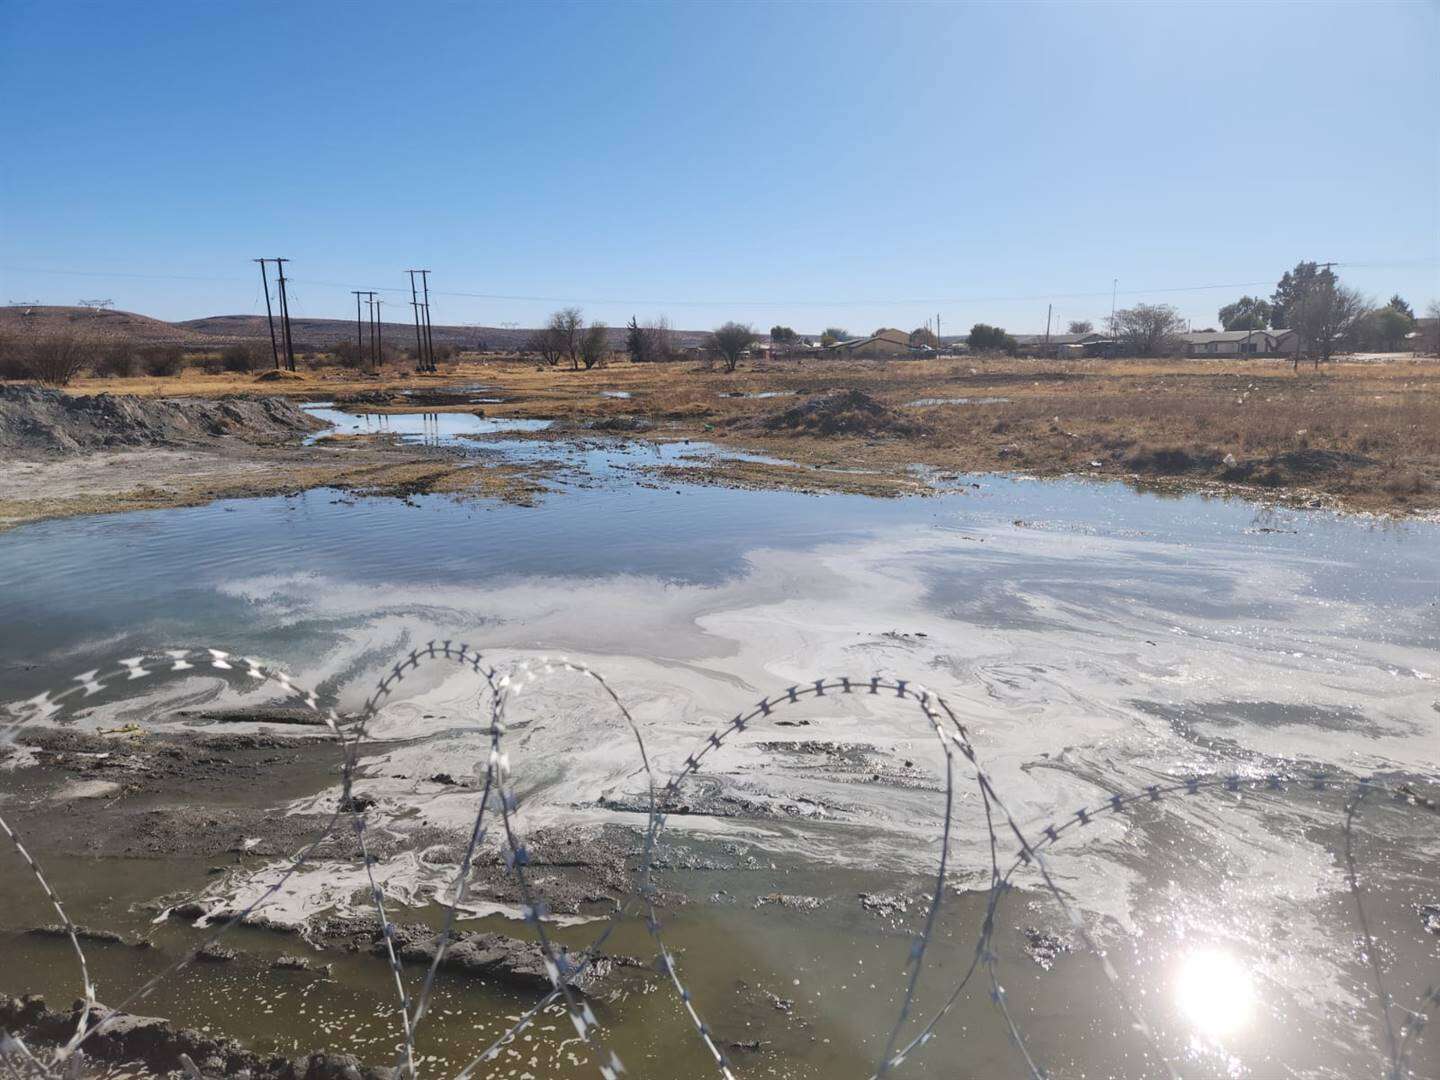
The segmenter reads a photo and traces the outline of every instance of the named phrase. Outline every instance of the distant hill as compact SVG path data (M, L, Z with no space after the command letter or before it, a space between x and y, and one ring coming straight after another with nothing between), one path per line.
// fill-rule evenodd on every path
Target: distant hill
M213 348L240 341L270 341L267 320L264 315L222 315L171 323L130 312L58 306L0 306L0 334L27 337L69 332L104 341L129 340L136 344L178 344L198 349ZM464 349L518 349L533 335L534 329L446 325L432 326L433 343ZM291 318L292 338L298 351L326 349L340 341L355 339L356 327L354 320ZM383 340L400 348L415 346L414 323L384 322L382 326ZM700 344L705 331L673 331L674 342L678 348ZM615 348L624 346L625 327L610 327L610 339Z
M480 349L517 349L522 347L535 331L531 328L509 328L436 324L431 327L431 337L436 345L447 345L466 350ZM226 315L184 321L173 325L188 332L225 340L250 339L268 339L267 318L259 315ZM298 318L291 315L292 337L297 347L327 348L342 340L355 340L357 324L352 320ZM416 344L414 322L400 323L385 321L382 325L384 341L402 348ZM675 344L682 347L699 344L705 335L704 331L674 331ZM624 346L626 327L610 327L610 340L615 347Z
M131 312L62 306L0 306L0 335L24 337L71 333L106 342L129 340L139 344L169 343L186 345L211 343L199 335L181 326Z
M445 325L433 325L432 338L436 345L447 345L463 349L474 349L482 345L492 348L518 348L533 331L523 329L491 328ZM184 321L173 325L190 333L226 340L249 339L268 339L267 317L261 315L224 315ZM355 340L357 326L353 320L299 318L291 316L292 337L297 348L327 348L342 340ZM382 336L386 342L402 348L415 345L415 324L384 321L382 325Z

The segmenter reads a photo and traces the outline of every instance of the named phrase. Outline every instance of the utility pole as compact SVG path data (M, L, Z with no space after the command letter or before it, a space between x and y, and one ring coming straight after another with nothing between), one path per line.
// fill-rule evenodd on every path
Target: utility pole
M283 264L289 259L279 258L274 258L277 267L279 295L281 311L283 334L288 369L293 372L296 368L286 288L286 280L283 270Z
M351 290L356 297L357 307L357 347L358 353L363 353L364 349L364 343L361 319L361 296L366 294L366 290ZM368 294L374 296L373 291Z
M935 318L937 345L936 350L938 356L941 351L941 321L940 314L937 311Z
M365 339L361 321L361 296L365 297L367 305L371 304L376 294L374 290L352 290L357 300L357 360L366 353ZM367 313L364 326L369 328L371 345L369 351L373 357L374 349L374 337L373 314Z
M369 344L367 354L373 366L375 348L374 343L375 337L374 314L374 300L373 294L366 297L366 321Z
M1053 303L1047 305L1047 319L1044 344L1047 350L1050 341L1051 323L1053 308Z
M375 331L374 364L378 371L383 359L383 324L381 310L383 300L377 298L373 301L375 316Z
M427 358L427 371L436 372L434 357L432 330L428 297L428 270L421 270L425 331Z
M265 296L267 311L267 318L275 368L279 369L280 365L278 348L276 340L273 314L268 287L268 280L266 272L266 259L260 258L253 260L260 264L262 276L262 286Z
M1109 331L1111 342L1110 352L1111 356L1115 356L1116 348L1117 330L1115 318L1116 304L1116 299L1118 288L1118 278L1112 279L1112 305L1110 318Z
M412 293L412 309L414 314L416 335L416 364L417 370L425 370L424 355L424 348L422 342L420 319L420 307L415 282L415 274L419 271L412 269L407 271L409 275Z

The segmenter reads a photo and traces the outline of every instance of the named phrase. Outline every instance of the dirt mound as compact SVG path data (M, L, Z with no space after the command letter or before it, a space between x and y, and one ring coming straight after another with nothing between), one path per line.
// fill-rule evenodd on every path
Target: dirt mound
M1274 458L1275 464L1289 473L1304 476L1310 476L1343 471L1377 464L1374 460L1361 454L1315 448L1307 448L1283 453Z
M0 386L0 449L17 454L81 453L111 448L172 446L198 443L223 435L257 443L285 441L325 426L291 403L280 398L165 399L110 395L74 396L58 391L23 385Z
M271 368L257 375L254 381L259 382L300 381L305 381L305 375L282 368Z
M1283 453L1271 457L1246 459L1228 464L1221 474L1223 480L1271 487L1338 479L1349 473L1377 465L1376 460L1356 453L1315 448L1304 448Z
M1129 467L1137 471L1167 475L1179 475L1190 471L1211 469L1222 463L1221 455L1212 451L1194 451L1179 447L1148 447L1131 455L1125 462Z
M894 409L863 391L854 388L809 398L778 413L763 417L757 422L759 429L769 432L808 435L910 436L923 433L928 430L924 425Z

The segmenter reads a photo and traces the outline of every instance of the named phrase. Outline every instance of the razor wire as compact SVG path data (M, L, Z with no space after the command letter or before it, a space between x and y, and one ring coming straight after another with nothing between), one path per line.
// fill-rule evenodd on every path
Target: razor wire
M1034 842L1011 814L979 760L968 729L947 703L920 683L885 676L820 678L766 697L709 734L660 788L639 725L609 682L589 665L563 657L520 661L502 676L468 645L448 639L411 650L383 676L357 713L345 717L279 668L213 648L167 649L122 660L109 672L93 669L9 707L16 720L0 729L0 750L14 743L25 727L57 720L103 691L141 679L201 672L271 684L320 718L340 751L340 799L314 836L288 857L277 879L238 911L232 911L194 948L141 984L92 1024L89 1020L100 1006L77 928L16 831L0 815L0 826L58 915L79 967L84 995L73 1035L44 1060L16 1035L6 1033L0 1057L15 1074L57 1077L74 1064L76 1051L231 930L262 909L334 833L342 816L350 816L400 1009L401 1040L395 1063L399 1075L417 1078L417 1040L485 832L485 812L493 801L500 812L505 866L518 884L522 918L535 934L551 989L460 1071L455 1080L467 1080L550 1007L561 1004L581 1040L593 1049L602 1078L615 1080L626 1070L618 1055L603 1046L594 1012L575 987L619 925L640 910L658 952L658 962L721 1076L734 1080L734 1073L695 1001L665 940L653 864L669 806L713 752L784 707L835 696L892 696L917 708L940 744L945 767L944 812L937 870L920 931L912 937L900 1005L871 1080L887 1076L932 1039L979 969L986 971L991 997L1030 1076L1043 1077L1008 1002L993 944L998 910L1020 870L1032 867L1086 949L1098 956L1107 985L1170 1077L1180 1076L1106 954L1050 872L1044 853L1071 832L1134 806L1217 789L1232 793L1285 791L1286 785L1350 789L1343 820L1345 879L1363 937L1372 986L1383 1007L1388 1075L1398 1080L1430 1014L1440 1003L1440 985L1431 984L1395 1030L1391 997L1366 915L1353 848L1354 823L1364 799L1378 793L1440 815L1440 805L1407 786L1321 773L1301 777L1272 774L1260 779L1196 777L1121 794L1043 827ZM544 676L572 672L596 683L634 737L647 787L647 819L632 889L617 903L601 931L574 959L558 952L546 926L547 905L527 874L532 855L514 820L519 807L509 753L503 748L508 704ZM484 680L488 719L470 726L490 741L474 818L428 967L413 1003L367 839L366 808L353 792L361 748L376 717L408 674L433 661L457 664ZM944 895L953 825L956 753L972 768L989 835L990 863L985 912L969 964L942 1003L926 1018L913 1017L916 992ZM1009 832L1016 844L1013 860L1002 870L1000 834ZM904 1030L913 1019L919 1030L902 1042Z

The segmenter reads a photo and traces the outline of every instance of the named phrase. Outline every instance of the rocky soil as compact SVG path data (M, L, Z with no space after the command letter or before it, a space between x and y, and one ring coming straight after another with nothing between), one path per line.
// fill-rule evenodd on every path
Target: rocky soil
M43 456L125 448L189 446L223 436L259 444L289 441L325 426L288 400L276 397L206 399L188 398L144 398L106 394L80 396L29 385L0 385L0 450L12 455Z

